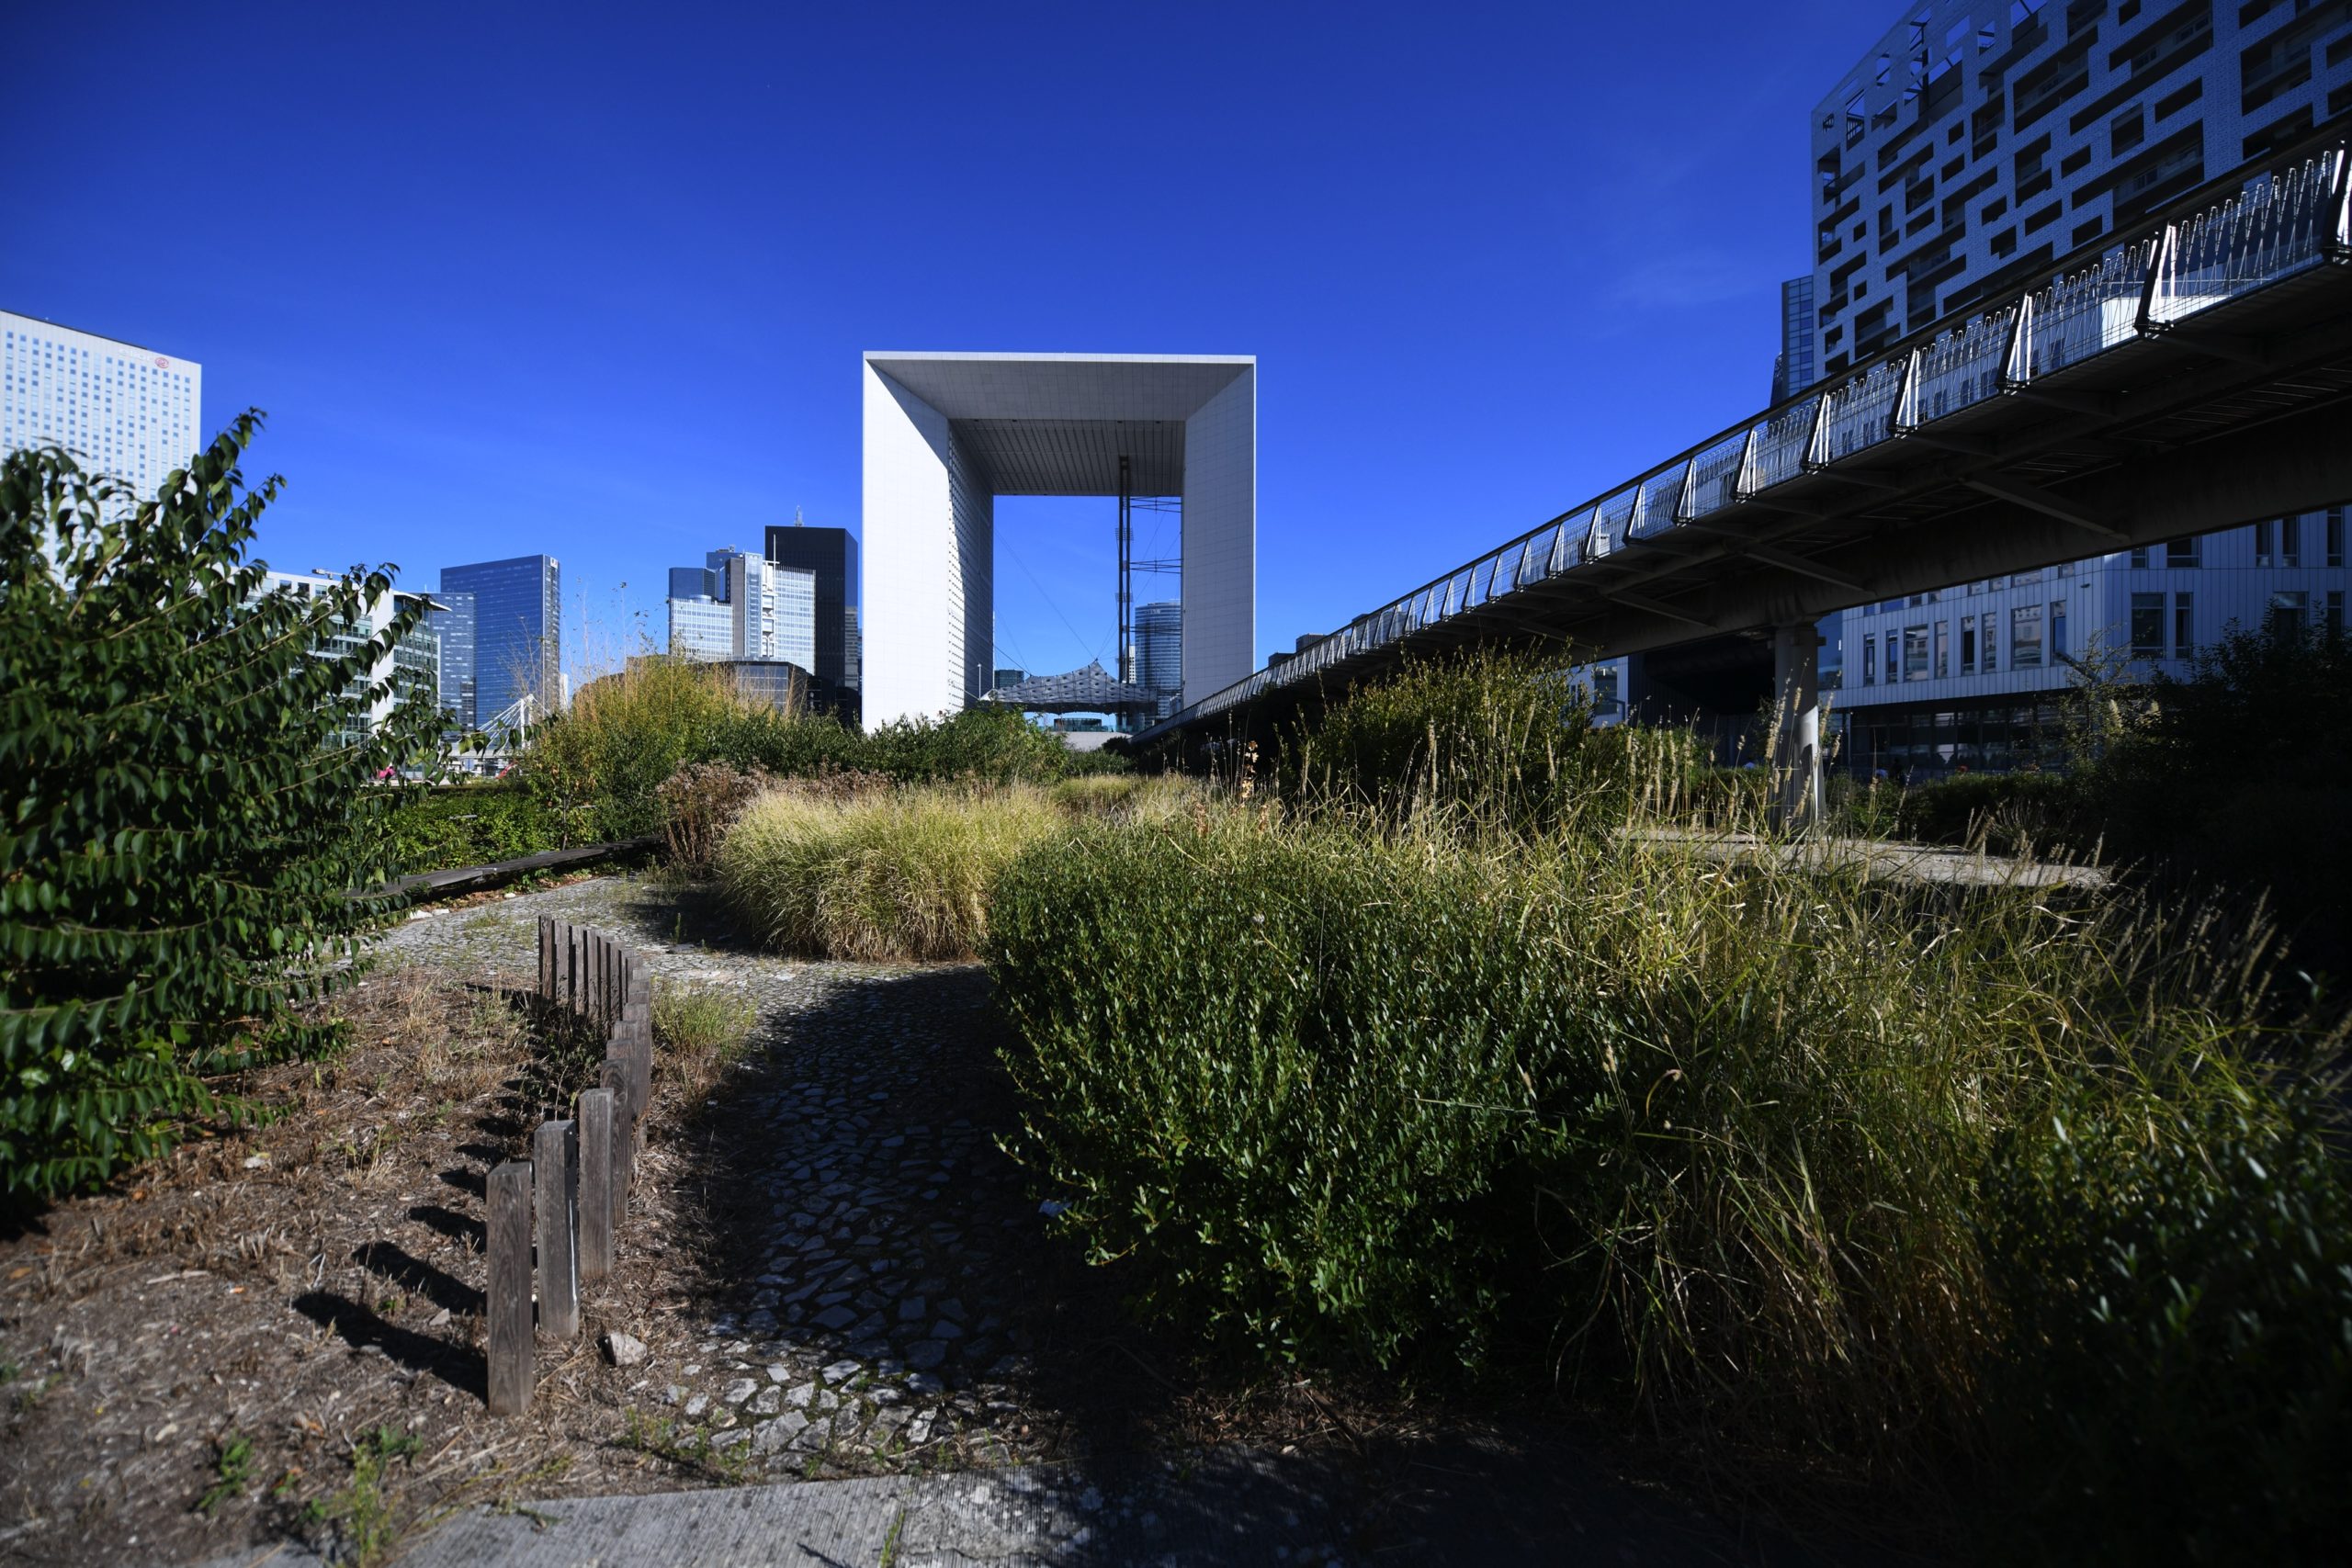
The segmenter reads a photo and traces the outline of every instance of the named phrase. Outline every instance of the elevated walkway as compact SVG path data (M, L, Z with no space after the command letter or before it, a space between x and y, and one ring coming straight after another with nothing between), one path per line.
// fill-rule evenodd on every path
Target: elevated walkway
M1776 629L1777 672L1795 757L1815 704L1810 622L1844 607L2337 502L2352 489L2352 186L2342 124L2281 159L2236 170L2143 229L2102 241L2063 260L2041 285L1977 304L1810 391L1718 434L1346 625L1294 658L1194 701L1137 736L1137 744L1261 733L1272 724L1415 653L1492 641L1568 645L1581 656L1610 659L1733 632Z

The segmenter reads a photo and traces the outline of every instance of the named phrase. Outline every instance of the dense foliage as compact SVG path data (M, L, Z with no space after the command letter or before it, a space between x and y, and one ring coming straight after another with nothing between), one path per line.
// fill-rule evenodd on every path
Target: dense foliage
M138 501L55 450L17 452L0 464L0 776L7 780L0 865L0 1186L20 1198L82 1189L169 1146L186 1118L219 1108L207 1079L243 1066L320 1049L325 1036L288 1010L325 989L379 907L344 895L379 878L379 822L399 792L376 781L391 765L410 760L435 724L424 694L363 745L335 744L372 671L417 612L368 627L367 611L390 585L388 571L353 574L315 598L263 593L263 567L246 558L259 514L279 488L276 478L246 491L237 465L259 422L246 414L150 500Z
M1532 699L1510 694L1487 733L1511 739L1463 787L1417 810L1367 803L1299 816L1256 808L1042 837L997 884L986 949L1017 1039L1006 1061L1027 1103L1019 1154L1068 1202L1065 1224L1158 1312L1278 1359L1557 1374L1703 1439L1840 1459L1860 1473L1918 1478L1976 1463L2025 1540L2177 1556L2227 1537L2246 1556L2295 1553L2346 1523L2342 1489L2316 1478L2352 1442L2352 1185L2339 1154L2341 1021L2301 1015L2273 983L2268 933L2131 891L2099 894L1861 881L1765 855L1731 863L1669 831L1736 796L1692 795L1684 756L1609 737L1548 744L1508 727ZM1336 716L1312 740L1328 756L1338 735L1369 732L1382 757L1401 728ZM1482 798L1470 787L1494 766L1541 768ZM1558 779L1618 781L1623 787L1559 791Z
M480 783L446 784L417 791L386 817L389 863L405 872L483 864L560 847L557 820L539 796L512 782L484 781Z
M866 773L911 784L1047 781L1119 764L1114 760L1079 756L1015 712L981 706L939 719L900 720L862 734L826 716L779 711L744 701L710 668L665 655L630 660L628 670L584 685L568 711L537 729L515 775L548 809L565 843L594 843L661 832L665 819L657 790L681 769L709 763L790 779Z

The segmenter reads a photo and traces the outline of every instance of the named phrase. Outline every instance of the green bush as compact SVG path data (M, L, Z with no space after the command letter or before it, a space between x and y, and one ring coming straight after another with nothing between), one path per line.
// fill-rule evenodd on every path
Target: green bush
M1993 1374L1992 1430L2037 1554L2051 1561L2324 1562L2341 1551L2346 1511L2341 1459L2352 1450L2352 1187L2328 1134L2341 1130L2341 1110L2307 1084L2248 1084L2211 1063L2118 1093L2060 1089L2046 1115L2015 1131L1994 1163L1985 1190L1993 1292L2008 1325Z
M1885 784L1895 799L1894 835L1910 840L1962 846L1981 840L1994 853L2010 853L2030 846L2047 851L2082 836L2076 826L2081 788L2073 779L2050 773L1963 773L1900 789ZM2088 851L2092 843L2071 846Z
M908 784L998 784L1052 781L1083 770L1057 738L1008 710L982 706L940 719L900 720L861 735L829 716L782 712L745 701L714 668L671 656L646 656L582 687L570 708L536 730L516 773L566 844L605 841L662 832L667 817L656 791L681 770L705 764L791 779L867 773Z
M344 961L386 906L344 896L390 873L385 820L405 792L376 783L380 773L428 753L437 724L430 692L406 693L391 722L361 745L335 743L359 705L391 692L368 686L369 673L422 612L413 607L369 627L366 611L390 587L390 572L356 573L313 598L263 592L264 569L245 557L277 479L246 492L237 465L259 422L249 412L145 502L87 476L58 450L12 453L0 465L0 774L10 782L0 860L0 1186L19 1199L82 1190L171 1146L187 1119L223 1109L208 1080L249 1066L323 1050L328 1031L295 1021L292 1009L341 983Z
M1096 821L1034 843L996 885L987 952L1013 1033L1005 1058L1026 1106L1016 1153L1068 1210L1064 1224L1158 1313L1279 1359L1425 1366L1442 1359L1497 1378L1561 1375L1623 1394L1652 1421L1732 1455L1761 1444L1868 1476L1917 1478L1980 1460L2028 1533L2095 1556L2125 1540L2170 1557L2230 1534L2287 1554L2346 1523L2346 1495L2318 1478L2342 1443L2352 1218L2334 1085L2342 1026L2282 1014L2261 928L2135 894L1877 882L1761 854L1732 863L1662 828L1718 809L1685 751L1625 739L1626 788L1549 796L1560 753L1498 747L1542 775L1485 797L1474 774L1434 810L1383 806ZM2219 1500L2236 1484L2279 1504L2254 1523Z
M1129 1256L1156 1307L1284 1356L1321 1352L1393 1359L1422 1335L1443 1332L1475 1358L1504 1271L1492 1213L1480 1211L1526 1134L1525 1071L1549 1077L1570 1023L1544 1006L1568 951L1523 928L1520 909L1479 864L1427 863L1396 847L1342 834L1269 835L1228 818L1207 828L1119 828L1040 842L1003 877L993 903L988 950L1005 1010L1023 1043L1009 1063L1029 1102L1023 1150L1098 1259Z
M942 961L971 958L988 925L992 885L1002 869L1032 840L1060 829L1062 818L1035 788L1017 787L989 791L911 788L839 798L780 788L753 803L729 831L718 856L719 885L730 907L766 942L792 952L861 961Z
M489 863L562 847L556 818L543 800L518 783L485 782L432 787L417 793L388 816L386 829L390 840L389 860L403 873L415 873Z

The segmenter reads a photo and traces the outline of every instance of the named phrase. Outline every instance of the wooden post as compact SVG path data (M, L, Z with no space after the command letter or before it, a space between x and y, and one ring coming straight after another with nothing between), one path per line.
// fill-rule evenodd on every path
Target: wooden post
M537 922L538 958L537 989L537 997L543 1004L551 999L553 987L553 924L551 917L541 915Z
M577 1114L579 1248L577 1260L580 1280L584 1282L599 1281L608 1273L613 1254L614 1213L614 1096L609 1089L601 1088L583 1092L578 1099Z
M628 1041L634 1075L633 1094L638 1113L640 1117L650 1105L650 1082L651 1061L651 1031L649 1010L633 1003L624 1012L621 1027Z
M530 1197L534 1175L531 1161L503 1161L491 1172L487 1189L488 1337L487 1402L492 1415L521 1415L528 1404L534 1372L531 1290Z
M576 1337L579 1330L578 1281L574 1252L574 1194L577 1185L570 1150L572 1122L561 1120L544 1121L534 1134L535 1193L537 1235L538 1328L560 1340Z
M610 1179L612 1232L616 1238L627 1211L627 1196L633 1183L635 1145L634 1139L635 1114L629 1104L631 1073L627 1062L609 1056L604 1066L603 1087L611 1093L615 1111L612 1125Z

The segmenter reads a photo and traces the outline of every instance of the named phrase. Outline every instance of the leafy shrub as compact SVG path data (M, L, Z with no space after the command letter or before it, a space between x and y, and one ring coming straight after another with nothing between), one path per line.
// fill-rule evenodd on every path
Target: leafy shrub
M2191 679L2154 682L2147 717L2114 745L2086 779L2086 797L2112 852L2120 860L2151 863L2178 876L2267 896L2281 922L2297 938L2301 964L2316 971L2352 968L2352 924L2342 891L2352 882L2352 834L2320 827L2352 818L2352 645L2340 636L2234 632L2200 656Z
M792 951L861 961L931 961L971 958L988 925L990 886L1001 871L1031 841L1060 828L1061 819L1037 791L1025 787L987 792L932 788L899 790L836 801L780 789L752 804L728 835L719 857L720 886L729 904L767 942Z
M2114 1094L2062 1089L2045 1116L2016 1130L1993 1168L1987 1196L1994 1290L2009 1324L1994 1385L1994 1427L2037 1551L2052 1560L2326 1562L2341 1550L2346 1512L2340 1457L2352 1450L2352 1185L2328 1134L2342 1132L2342 1109L2307 1084L2247 1084L2217 1065Z
M683 765L718 755L719 738L747 721L752 711L715 670L681 658L658 654L630 660L628 669L584 684L568 708L534 730L516 773L558 823L566 845L605 842L653 834L661 829L661 808L653 792Z
M741 770L719 763L695 763L680 770L657 788L665 846L671 864L692 875L707 875L715 869L725 833L752 799L771 786L773 780L762 770Z
M524 856L560 847L556 821L540 797L516 784L487 782L433 787L417 793L387 816L385 829L390 838L389 860L403 872L413 873L480 864Z
M1002 1005L1023 1042L1008 1062L1027 1100L1023 1155L1060 1197L1095 1258L1130 1256L1154 1306L1283 1356L1320 1353L1395 1359L1419 1336L1442 1331L1475 1357L1505 1272L1490 1214L1481 1213L1525 1133L1527 1070L1548 1076L1566 1022L1544 1010L1545 981L1566 953L1520 935L1521 910L1477 863L1436 864L1364 837L1264 834L1230 817L1206 829L1119 828L1040 842L997 889L988 948Z
M375 780L426 750L438 723L428 693L409 693L391 722L362 744L338 746L336 733L388 688L369 688L371 671L422 613L413 606L364 631L368 608L390 587L390 570L351 575L316 597L263 593L264 569L245 557L277 479L247 492L237 465L259 422L248 412L149 500L139 502L54 450L12 453L0 465L0 770L11 791L0 856L0 1186L19 1198L80 1190L172 1146L186 1119L226 1109L206 1080L250 1066L324 1050L333 1035L291 1010L344 982L344 960L385 907L344 895L389 873L384 819L404 793Z
M1962 846L1981 841L1993 853L2013 853L2030 846L2049 850L2083 836L2076 827L2082 787L2074 780L2055 773L2018 772L2003 773L1968 773L1892 790L1894 804L1894 834L1909 840ZM2092 843L2073 846L2087 851Z

